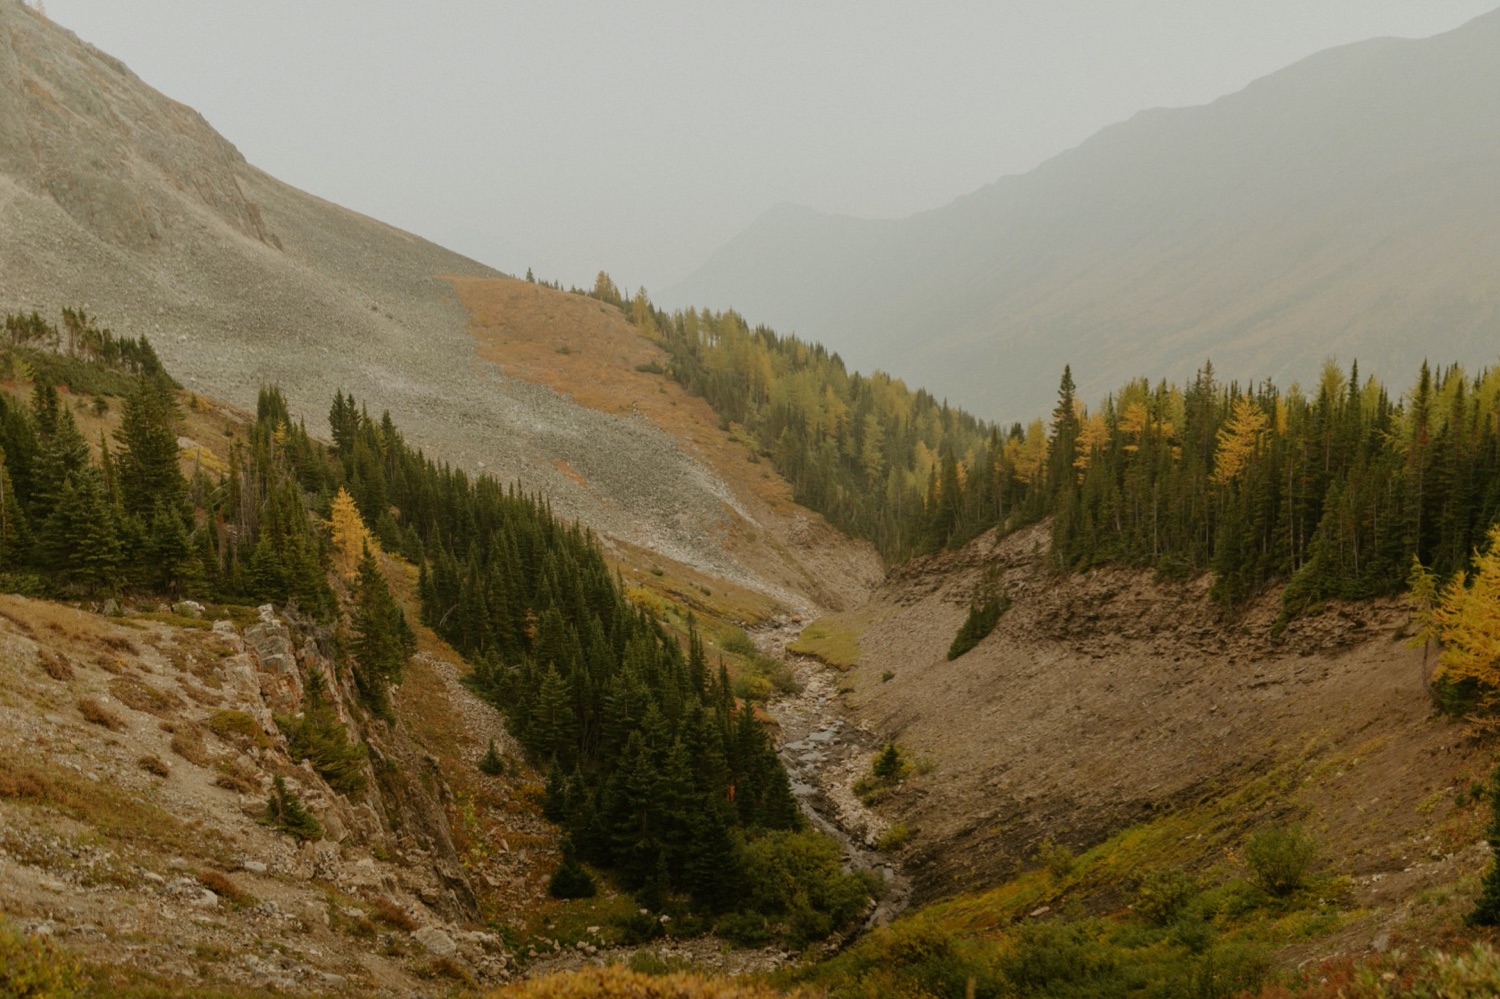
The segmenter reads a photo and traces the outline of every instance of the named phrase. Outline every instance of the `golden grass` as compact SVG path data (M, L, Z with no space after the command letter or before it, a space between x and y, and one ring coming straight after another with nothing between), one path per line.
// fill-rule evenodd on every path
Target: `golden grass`
M77 701L77 708L85 721L108 729L112 731L121 731L127 728L127 722L122 716L97 700L92 698L85 698Z
M0 758L0 793L9 788L16 792L5 796L55 811L72 819L92 826L97 834L114 842L140 848L171 851L182 855L215 858L225 845L222 836L198 826L190 826L162 808L129 794L123 794L109 781L96 782L69 770L47 766L36 760L9 756Z
M163 717L174 717L184 706L182 699L171 693L160 689L136 678L123 676L110 681L109 688L113 697L130 708Z
M820 619L806 626L797 639L788 645L788 652L808 656L840 669L846 669L855 665L863 653L859 640L859 633L842 617L837 616Z
M776 997L805 996L809 993L774 990L760 985L744 984L687 973L653 976L616 966L552 975L506 987L492 994L496 997L514 997L518 999L656 999L772 999Z

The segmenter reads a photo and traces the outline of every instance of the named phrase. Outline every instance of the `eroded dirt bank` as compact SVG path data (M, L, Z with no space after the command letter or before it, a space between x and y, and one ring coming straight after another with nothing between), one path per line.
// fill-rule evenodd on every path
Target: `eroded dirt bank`
M1487 773L1488 760L1458 724L1436 716L1425 688L1424 652L1405 645L1409 615L1399 599L1328 606L1271 638L1279 594L1272 594L1228 621L1206 595L1209 581L1164 582L1132 570L1101 570L1079 575L1057 575L1046 566L1047 528L1039 525L998 541L988 534L960 551L924 558L896 569L868 606L839 620L860 633L860 662L840 677L853 717L880 739L896 739L929 769L879 812L887 820L908 822L916 834L905 856L920 902L999 882L1037 860L1037 847L1047 838L1078 851L1116 831L1182 805L1210 802L1253 777L1275 773L1287 792L1266 804L1263 819L1301 819L1339 849L1339 870L1353 878L1362 903L1402 898L1472 862L1465 842L1435 837L1455 808L1453 789ZM950 663L944 655L986 567L994 570L1013 605L979 647Z

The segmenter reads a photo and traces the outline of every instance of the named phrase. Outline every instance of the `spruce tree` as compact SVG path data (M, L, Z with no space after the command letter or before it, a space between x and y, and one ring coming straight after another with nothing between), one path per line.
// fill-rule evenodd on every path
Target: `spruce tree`
M355 637L353 647L356 659L356 680L368 704L377 715L388 716L390 711L385 689L389 684L399 682L405 662L415 649L415 640L402 612L392 596L370 548L366 545L359 563L356 607L354 617Z
M52 515L44 522L38 547L44 565L64 583L91 592L114 587L121 561L120 546L114 516L105 500L98 469L86 468L66 477Z
M4 449L0 446L0 571L14 569L21 560L26 550L29 539L28 525L12 483Z
M37 456L33 489L31 515L34 523L53 513L61 497L64 483L70 475L80 472L89 467L90 452L88 443L80 432L70 410L63 408L52 416L53 431L44 439Z
M1493 858L1482 880L1481 893L1467 919L1471 925L1492 926L1500 925L1500 763L1492 772L1489 791L1492 814L1491 821L1485 832L1485 838Z
M114 434L118 445L117 472L122 505L127 512L148 521L157 507L180 517L188 485L180 470L180 453L176 433L177 407L169 386L155 380L141 379L125 401L120 425Z

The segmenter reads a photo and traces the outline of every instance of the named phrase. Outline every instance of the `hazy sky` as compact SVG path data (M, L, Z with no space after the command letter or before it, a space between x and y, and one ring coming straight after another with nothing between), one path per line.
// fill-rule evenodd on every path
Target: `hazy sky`
M502 269L587 285L602 267L624 284L659 289L677 280L764 210L781 201L863 216L899 216L934 207L1009 173L1021 172L1144 107L1205 103L1319 49L1378 35L1434 35L1495 7L1497 0L953 0L578 2L574 0L312 0L44 0L49 16L125 62L149 83L200 111L255 164L295 186L435 240Z

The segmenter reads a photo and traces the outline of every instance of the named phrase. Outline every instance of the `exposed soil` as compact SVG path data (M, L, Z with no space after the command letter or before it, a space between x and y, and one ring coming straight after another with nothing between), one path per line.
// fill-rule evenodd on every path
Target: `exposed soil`
M5 596L0 601L0 913L25 932L57 938L115 984L220 985L260 990L405 995L445 991L463 980L498 982L513 974L514 956L482 922L482 913L525 913L543 906L545 879L556 857L556 834L525 798L529 773L509 779L483 777L474 766L491 739L514 752L495 712L461 687L453 661L425 653L412 661L396 707L415 729L368 734L387 760L414 781L386 778L348 796L334 791L306 764L293 763L269 712L285 708L316 650L287 643L288 631L268 613L253 629L222 621L207 629L136 617L114 619L52 603ZM324 827L324 838L303 843L262 823L274 775L280 775ZM424 726L451 733L450 742L424 741ZM474 821L450 828L447 818L468 813Z
M650 506L669 515L652 521L636 512L638 531L621 532L606 518L596 528L636 542L647 531L645 546L741 585L761 590L796 612L857 607L884 576L880 562L871 545L845 537L817 514L793 502L790 487L753 448L744 434L726 430L707 403L657 371L668 366L666 353L629 323L616 307L515 279L452 277L453 287L473 318L470 326L482 357L495 363L503 375L543 384L592 412L592 418L618 420L634 434L667 442L683 464L680 472L641 464L637 455L620 451L616 433L580 442L557 459L564 474L612 507L633 511Z
M1398 600L1328 605L1320 614L1293 623L1278 641L1269 637L1279 594L1271 593L1228 622L1206 594L1207 581L1161 582L1134 570L1105 570L1060 576L1046 567L1047 527L1041 524L999 541L987 534L960 551L924 558L893 571L886 586L863 612L862 659L842 679L857 716L883 738L895 739L932 767L881 813L910 822L917 834L906 856L921 901L996 883L1036 860L1037 846L1046 837L1078 850L1164 809L1216 798L1252 776L1283 767L1298 783L1260 819L1303 819L1337 855L1335 868L1354 879L1356 904L1380 908L1483 863L1471 848L1474 819L1456 809L1454 792L1487 773L1488 759L1461 725L1436 716L1424 686L1423 652L1403 644L1409 615ZM943 657L986 565L996 567L1013 606L979 647L950 663Z

